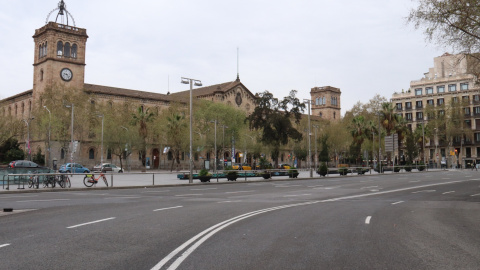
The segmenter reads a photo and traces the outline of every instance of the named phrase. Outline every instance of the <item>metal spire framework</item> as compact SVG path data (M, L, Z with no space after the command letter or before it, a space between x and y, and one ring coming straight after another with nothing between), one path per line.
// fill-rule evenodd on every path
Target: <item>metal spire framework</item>
M55 22L57 22L60 16L60 23L64 25L66 20L66 25L69 25L69 17L73 22L73 26L75 27L76 25L75 21L73 17L69 11L68 13L67 7L64 1L62 0L58 3L58 4L57 8L56 8L50 12L47 16L45 24L48 24L49 19L52 13L53 13L58 10L58 12L56 17Z

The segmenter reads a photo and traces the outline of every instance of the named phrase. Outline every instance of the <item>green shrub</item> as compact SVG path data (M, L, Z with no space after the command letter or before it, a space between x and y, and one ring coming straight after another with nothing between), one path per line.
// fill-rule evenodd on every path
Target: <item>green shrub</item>
M422 171L426 169L424 168L426 168L424 163L422 162L420 163L419 163L418 167L417 167L419 171Z
M318 174L322 176L326 176L328 173L328 168L325 162L322 162L317 171Z
M209 176L210 174L208 170L206 169L201 169L198 175L199 176Z
M236 176L238 175L237 170L235 170L230 166L229 166L225 168L225 171L227 171L227 175L232 176Z
M394 172L400 172L400 168L401 169L399 166L395 166L397 167L394 167Z
M344 167L340 168L339 167L339 171L338 169L340 175L347 175L348 173L348 169Z
M412 167L411 164L407 164L405 167L405 171L410 172L412 171Z

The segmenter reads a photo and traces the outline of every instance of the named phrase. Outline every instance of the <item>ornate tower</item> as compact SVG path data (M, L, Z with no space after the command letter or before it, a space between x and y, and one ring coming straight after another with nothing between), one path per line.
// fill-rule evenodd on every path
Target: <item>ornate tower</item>
M61 0L57 8L53 10L48 14L45 26L39 29L35 30L34 39L35 45L33 91L33 97L37 102L44 89L53 84L64 85L65 87L83 89L84 85L85 57L86 43L88 36L85 29L77 28L73 17L67 10L65 3ZM55 22L49 21L50 15L58 10ZM69 23L69 20L74 23L72 27Z
M315 87L311 89L311 100L313 100L312 115L319 116L326 119L331 120L337 120L341 118L341 106L340 100L341 96L341 92L339 88L328 86L322 87Z

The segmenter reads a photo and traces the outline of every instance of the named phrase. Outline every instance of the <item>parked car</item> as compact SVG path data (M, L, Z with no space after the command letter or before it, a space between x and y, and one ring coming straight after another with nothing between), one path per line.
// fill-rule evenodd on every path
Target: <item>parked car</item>
M41 166L40 166L34 162L26 160L17 160L9 163L8 167L11 168L45 168Z
M90 171L89 169L85 167L80 164L76 163L68 163L61 165L58 171L61 173L89 173Z
M289 164L281 164L279 165L280 169L282 169L289 170L291 167Z
M236 163L231 167L235 170L252 170L251 166L247 164L244 164Z
M102 164L98 164L94 166L93 171L108 172L115 172L122 173L124 172L123 168L117 166L113 164L108 163L104 163Z

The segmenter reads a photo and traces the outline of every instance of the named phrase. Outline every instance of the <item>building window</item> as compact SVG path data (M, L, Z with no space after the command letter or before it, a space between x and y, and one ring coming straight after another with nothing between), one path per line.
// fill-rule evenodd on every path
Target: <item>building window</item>
M39 50L38 59L39 59L43 57L43 49L42 45L39 46Z
M448 88L449 92L453 92L456 91L456 84L451 84L447 86L449 87Z
M474 107L473 110L474 110L474 114L476 115L480 115L480 107Z
M427 105L435 106L434 105L434 100L432 99L428 100L427 101Z
M412 109L412 103L410 102L406 102L405 105L406 109Z
M465 107L464 110L466 116L469 116L470 114L470 107Z
M407 113L405 114L406 120L411 121L412 121L412 113Z
M73 45L71 48L71 57L76 59L77 57L77 46L78 45L74 44Z
M43 81L44 75L44 71L42 70L44 69L40 70L40 81Z
M319 115L321 119L323 115L321 111L319 114Z
M415 90L415 94L416 96L421 95L422 95L422 89L420 88L416 89Z
M469 84L467 83L461 83L460 86L460 90L468 90L469 88Z
M480 142L480 133L475 133L475 142ZM477 148L477 156L480 152L479 153Z
M402 110L402 103L396 103L396 106L397 110Z
M61 159L64 159L65 157L65 151L62 147L61 152Z
M422 101L416 101L416 108L419 109L417 108L422 108L423 106L423 105Z
M445 91L445 86L437 86L437 93L444 93Z
M444 104L444 98L440 98L438 99L437 100L437 105L439 105L439 106Z
M458 97L454 97L452 98L453 102L454 103L458 103Z
M47 56L47 50L48 42L45 42L45 45L43 47L43 56Z
M416 115L417 120L423 120L423 112L417 112Z
M465 120L464 123L465 123L465 127L469 129L473 128L472 127L472 121L470 120Z
M92 147L89 151L89 159L94 159L95 157L95 152L93 148Z
M66 57L70 57L70 43L66 42L64 48L64 56Z
M474 102L476 103L480 102L480 95L473 95L473 97L472 97Z
M336 119L336 112L333 112L333 119Z
M426 90L426 94L433 94L433 88L431 87L427 87Z
M444 116L445 115L445 111L443 110L439 110L438 112L439 116Z
M57 46L57 55L58 57L62 57L63 55L63 43L62 41L58 41Z

